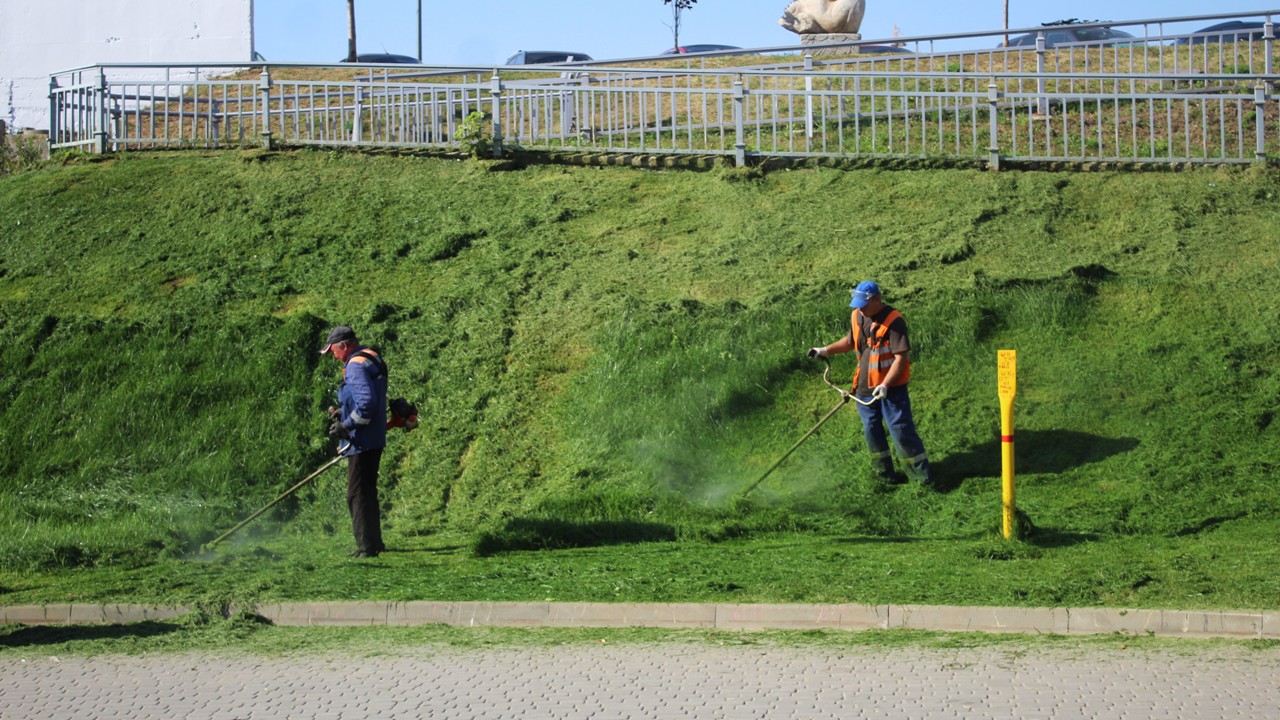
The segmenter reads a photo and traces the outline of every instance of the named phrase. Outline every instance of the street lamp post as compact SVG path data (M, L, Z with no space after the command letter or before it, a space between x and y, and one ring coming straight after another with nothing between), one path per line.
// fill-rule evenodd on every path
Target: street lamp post
M1005 47L1009 47L1009 0L1005 0ZM421 0L418 1L421 3Z

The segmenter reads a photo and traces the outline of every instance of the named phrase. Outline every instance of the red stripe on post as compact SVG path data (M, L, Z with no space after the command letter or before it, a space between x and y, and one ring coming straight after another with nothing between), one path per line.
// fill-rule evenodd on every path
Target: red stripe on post
M1001 435L1001 441L1005 443L1011 443L1015 440L1013 435Z

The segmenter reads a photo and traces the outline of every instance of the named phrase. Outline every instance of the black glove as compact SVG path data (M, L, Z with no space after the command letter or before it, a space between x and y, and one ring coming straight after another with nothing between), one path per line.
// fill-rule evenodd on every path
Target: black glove
M344 440L350 438L350 431L343 425L341 421L335 420L330 425L328 429L328 436Z

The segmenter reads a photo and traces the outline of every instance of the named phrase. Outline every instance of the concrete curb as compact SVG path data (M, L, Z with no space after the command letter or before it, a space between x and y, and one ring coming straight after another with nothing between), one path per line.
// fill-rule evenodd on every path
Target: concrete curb
M839 630L900 629L997 633L1053 634L1117 634L1201 638L1280 639L1280 611L1193 611L1087 608L1044 608L901 605L727 604L450 602L413 601L409 602L307 602L262 604L254 610L273 624L284 626L414 626L437 624L464 627L635 627L688 629L759 630L777 629L794 630L835 629ZM0 607L0 622L33 625L120 624L174 619L191 611L184 606L56 604Z

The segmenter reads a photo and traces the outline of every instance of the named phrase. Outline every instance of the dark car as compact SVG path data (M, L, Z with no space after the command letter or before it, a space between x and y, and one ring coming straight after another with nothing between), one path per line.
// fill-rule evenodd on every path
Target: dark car
M864 55L881 54L915 54L906 48L894 45L870 44L868 45L860 45L853 48L854 52Z
M1055 26L1044 30L1046 48L1052 48L1056 46L1077 43L1113 43L1134 38L1133 34L1107 27L1083 27ZM1007 47L1035 47L1038 33L1028 33L1009 39Z
M543 64L561 63L593 60L593 58L585 53L564 51L530 51L520 50L506 60L506 65L520 65Z
M386 53L370 53L366 54L357 54L355 62L359 63L380 64L421 64L418 59L410 56ZM339 62L348 62L345 59Z
M717 44L693 44L675 48L671 48L661 53L661 55L686 54L694 53L739 50L743 49L736 46Z
M1222 43L1253 40L1260 41L1264 39L1264 23L1259 21L1229 21L1207 27L1197 31L1189 36L1179 39L1176 44L1181 45L1195 44Z

